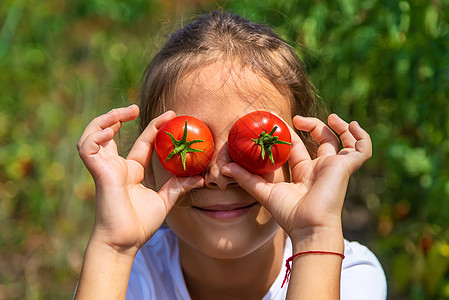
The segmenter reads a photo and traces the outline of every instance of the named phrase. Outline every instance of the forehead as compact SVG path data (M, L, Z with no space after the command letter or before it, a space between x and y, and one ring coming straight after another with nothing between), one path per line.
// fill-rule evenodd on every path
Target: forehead
M270 82L261 76L247 69L242 69L238 66L221 63L214 63L193 71L182 78L179 82L175 90L174 97L166 103L168 109L172 109L179 115L188 115L196 117L208 123L220 121L225 122L231 122L236 120L245 114L255 110L264 110L272 112L280 116L289 124L291 120L291 104L288 96L281 92Z

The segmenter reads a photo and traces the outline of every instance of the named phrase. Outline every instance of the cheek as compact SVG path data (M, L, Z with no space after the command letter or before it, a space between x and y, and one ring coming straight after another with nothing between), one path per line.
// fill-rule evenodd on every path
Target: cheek
M268 182L291 182L291 171L288 165L288 163L286 163L280 168L275 171L275 172L267 174L260 176L263 178Z
M154 177L153 178L155 190L159 190L172 176L169 172L164 169L157 156L158 155L153 155L150 164L147 169L146 172L145 181L144 181L146 186L152 186L147 184L147 182L151 181L151 177ZM152 176L149 172L153 172Z

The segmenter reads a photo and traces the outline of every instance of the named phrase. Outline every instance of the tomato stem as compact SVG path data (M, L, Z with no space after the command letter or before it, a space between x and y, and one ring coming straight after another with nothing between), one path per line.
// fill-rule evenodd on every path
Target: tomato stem
M186 119L184 129L183 136L181 140L177 140L171 133L167 132L164 132L168 135L169 135L174 146L174 150L169 154L165 160L165 163L175 155L179 154L181 157L182 162L184 171L186 170L185 158L187 153L192 152L204 152L204 150L202 150L191 148L191 145L195 143L204 142L204 140L197 140L187 141L187 121Z
M272 130L268 134L266 130L262 131L259 136L258 139L252 139L255 143L261 147L261 156L263 161L265 158L265 150L268 154L268 156L270 160L273 164L275 164L271 149L273 145L280 144L286 144L291 145L291 143L285 141L279 140L279 136L273 136L274 132L276 131L278 127L274 126Z

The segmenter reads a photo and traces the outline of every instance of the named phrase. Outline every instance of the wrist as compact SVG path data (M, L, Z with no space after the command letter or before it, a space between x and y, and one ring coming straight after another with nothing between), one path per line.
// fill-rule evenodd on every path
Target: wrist
M99 230L94 230L92 233L87 246L86 251L90 249L96 252L101 252L110 257L125 261L128 260L133 260L139 249L140 248L133 243L122 243L118 244L111 240L108 235L104 236Z
M300 294L302 299L339 299L340 293L340 278L342 262L342 258L344 258L344 241L341 226L335 226L327 227L312 227L299 231L294 235L290 236L292 241L293 255L286 262L286 274L282 286L290 280L287 296L287 299L298 299Z
M330 227L315 227L301 230L295 234L290 236L292 243L293 253L308 251L330 251L344 254L344 242L342 230L341 225L340 226Z

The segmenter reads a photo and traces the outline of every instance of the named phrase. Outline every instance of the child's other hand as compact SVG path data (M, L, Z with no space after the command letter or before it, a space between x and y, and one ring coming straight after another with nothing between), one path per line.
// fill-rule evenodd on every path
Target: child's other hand
M291 182L269 183L263 177L252 174L234 163L229 164L222 169L223 174L232 177L247 191L267 208L280 225L289 235L294 242L314 237L318 233L323 232L330 235L337 234L341 239L341 212L349 179L351 175L369 159L372 153L370 136L355 122L348 123L332 113L328 119L329 128L321 121L315 118L308 118L297 116L293 117L293 125L299 130L309 132L319 146L316 159L311 159L303 143L297 134L292 129L292 150L288 163L291 170ZM331 128L338 134L343 147L341 150L339 139L330 129Z
M138 118L139 110L135 104L129 107L114 109L107 113L96 118L87 126L77 145L80 157L93 177L96 187L96 212L94 228L90 240L111 246L114 250L133 255L155 232L162 224L166 216L180 195L193 188L203 186L203 179L199 176L184 178L172 177L158 192L144 186L142 182L153 152L153 144L158 128L167 121L175 117L175 112L167 112L156 118L151 122L136 141L126 159L119 157L116 144L113 139L123 123ZM147 169L147 176L151 172Z

